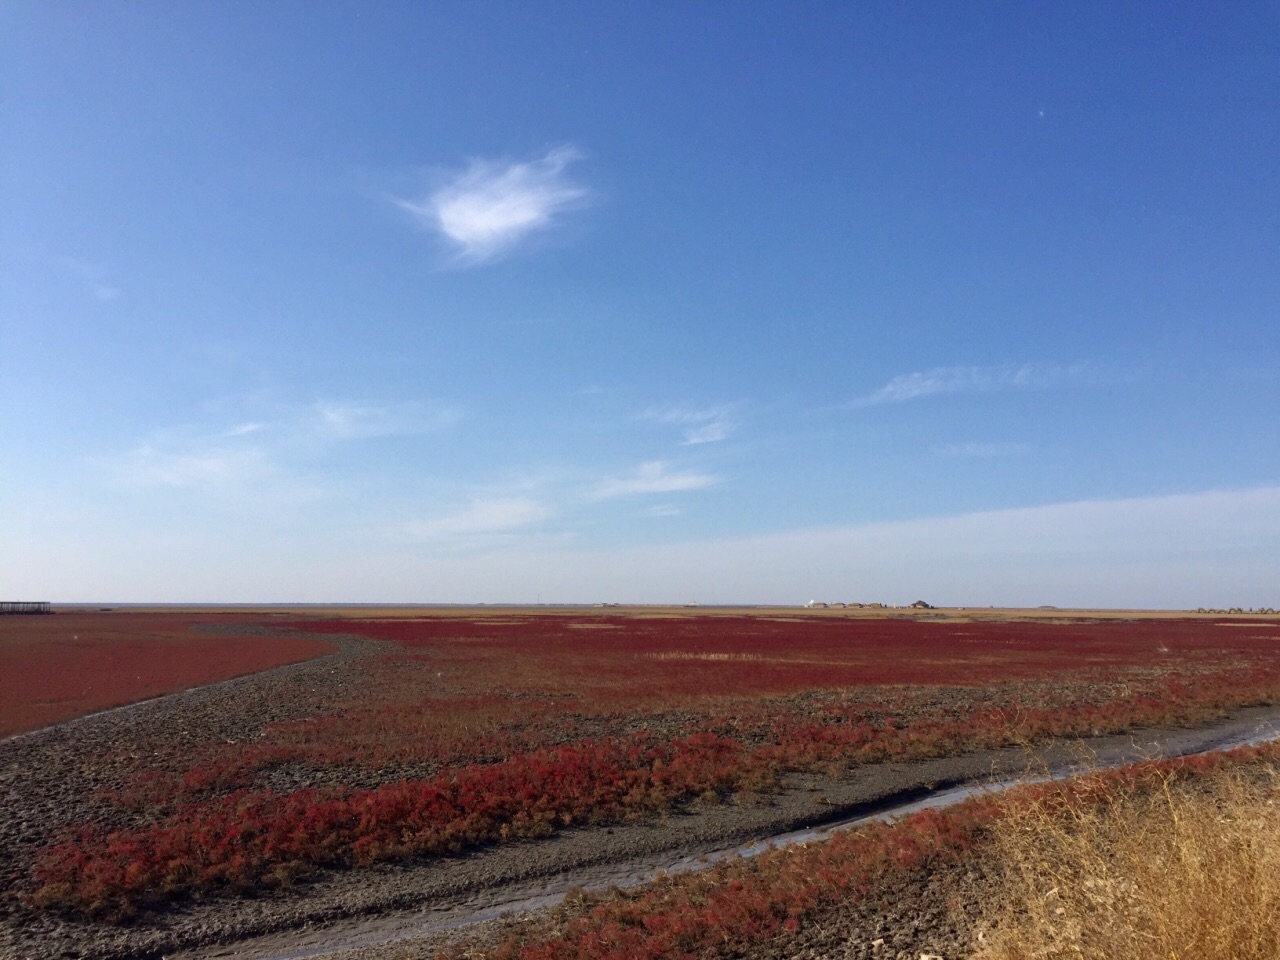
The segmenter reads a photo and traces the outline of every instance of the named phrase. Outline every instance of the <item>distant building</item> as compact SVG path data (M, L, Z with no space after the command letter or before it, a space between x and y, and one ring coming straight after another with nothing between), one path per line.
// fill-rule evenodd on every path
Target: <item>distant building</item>
M825 609L829 607L827 603L815 600L811 600L805 604L805 608L810 609Z
M932 605L922 600L918 600L909 605L914 609L933 609Z

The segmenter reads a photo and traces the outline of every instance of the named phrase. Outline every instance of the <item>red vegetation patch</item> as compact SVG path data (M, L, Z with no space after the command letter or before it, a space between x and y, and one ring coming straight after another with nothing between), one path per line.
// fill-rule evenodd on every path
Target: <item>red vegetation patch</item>
M800 620L741 615L652 618L581 614L298 622L297 629L325 633L355 632L395 643L402 649L368 665L363 695L302 722L276 725L269 740L314 763L386 764L496 762L512 754L577 739L649 729L669 739L707 730L757 743L786 741L803 728L841 726L835 739L849 745L849 727L864 727L853 746L910 725L918 745L933 740L936 753L949 750L948 737L995 729L1003 742L1055 733L1090 734L1136 723L1197 722L1211 710L1267 701L1280 687L1280 630L1265 622L1249 632L1217 629L1212 622L1173 619L1099 622L989 622L819 618Z
M698 798L710 803L738 790L767 790L788 771L839 775L854 764L938 756L1055 736L1115 732L1143 725L1200 723L1220 710L1280 699L1280 654L1275 623L1248 630L1219 630L1210 622L1172 619L1068 623L813 619L800 621L743 616L670 618L542 615L406 620L299 621L291 625L306 633L358 633L395 643L360 661L350 681L316 697L314 712L247 732L248 742L204 744L183 754L182 767L139 772L113 801L139 815L130 829L69 831L35 858L34 897L40 904L115 917L178 894L274 887L322 866L359 867L381 860L446 854L511 838L544 836L571 824L609 822ZM303 790L270 790L292 766L307 771ZM774 919L796 919L791 905Z
M611 822L626 814L663 809L675 801L740 787L756 771L742 759L742 745L706 733L665 747L650 747L638 738L538 751L501 764L475 767L429 781L404 781L372 789L326 794L310 788L282 796L269 792L240 791L190 810L160 826L134 831L81 831L74 841L45 850L37 867L37 904L71 906L94 915L127 916L138 905L177 894L221 887L249 889L281 885L322 865L354 866L417 855L447 855L493 840L545 836L572 824Z
M241 636L192 632L196 624L228 624L227 616L132 613L62 613L49 616L0 616L0 736L42 727L88 713L326 654L334 648L319 640L300 637Z
M448 618L316 621L292 624L310 632L355 633L395 642L407 651L492 670L518 664L520 674L510 677L517 689L535 690L552 676L559 691L570 681L576 688L646 705L708 694L777 694L836 687L909 684L977 686L1068 671L1159 665L1160 661L1219 660L1224 649L1241 654L1273 653L1280 638L1272 623L1259 622L1255 631L1216 631L1213 621L1168 619L1092 621L983 621L846 618L785 619L743 615L670 618L535 615L500 618Z
M994 816L994 803L979 802L956 811L923 811L894 824L873 824L800 850L782 850L707 871L660 882L602 903L562 927L554 937L534 940L512 939L493 952L494 960L642 960L646 958L739 957L752 955L752 947L780 934L796 932L810 919L840 902L865 898L886 875L922 872L962 860L981 840L981 829Z
M793 932L844 902L860 900L883 888L886 877L928 873L974 856L988 843L990 825L1010 811L1033 805L1060 815L1106 805L1120 798L1162 789L1175 781L1209 777L1226 768L1254 763L1274 764L1280 755L1276 747L1268 746L1209 756L1144 763L1070 780L1016 788L1002 797L981 795L949 809L923 811L893 823L877 823L836 834L825 842L768 852L750 860L729 862L706 871L672 878L612 897L558 926L551 935L517 936L497 947L492 960L641 960L645 958L750 956L765 939Z

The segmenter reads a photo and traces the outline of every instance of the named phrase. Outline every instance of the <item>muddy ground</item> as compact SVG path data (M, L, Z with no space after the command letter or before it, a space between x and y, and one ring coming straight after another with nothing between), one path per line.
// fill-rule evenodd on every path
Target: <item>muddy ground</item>
M56 825L68 822L122 824L124 815L99 797L127 776L131 754L182 767L183 752L211 739L244 740L267 723L305 715L349 691L359 676L359 659L379 653L380 644L354 636L325 637L341 647L336 654L85 718L0 742L0 868L7 888L0 897L0 958L301 957L351 948L350 960L426 957L459 936L485 939L526 920L502 920L473 926L509 906L558 901L570 887L603 889L726 847L903 803L945 786L1013 775L1080 760L1080 743L1042 743L1034 754L1021 749L976 752L961 757L860 767L842 780L795 777L781 794L736 803L696 807L637 823L567 831L551 839L491 847L464 856L354 871L324 871L288 890L252 899L217 897L183 903L115 927L33 911L22 904L24 866ZM763 957L894 957L901 951L952 956L971 931L949 919L947 905L983 879L969 868L949 875L914 881L751 953ZM1136 735L1099 738L1086 745L1102 761L1203 749L1280 721L1280 709L1259 707L1203 731L1145 730Z
M909 960L926 956L954 960L967 957L986 928L979 906L1000 878L991 873L991 865L980 862L923 876L883 878L866 899L845 903L805 922L798 931L753 944L748 951L717 953L718 960ZM433 960L438 957L462 960L509 937L552 932L546 910L539 914L516 914L462 929L380 945L324 953L325 960Z

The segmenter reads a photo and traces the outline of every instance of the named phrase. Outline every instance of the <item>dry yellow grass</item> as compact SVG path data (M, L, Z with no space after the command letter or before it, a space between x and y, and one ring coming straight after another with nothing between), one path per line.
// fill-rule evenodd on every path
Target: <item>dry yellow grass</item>
M1004 887L993 901L993 930L984 933L974 960L1274 960L1280 956L1280 771L1256 767L1217 775L1193 789L1168 782L1156 793L1123 794L1113 803L1063 813L1034 806L1013 811L997 830L996 851L1005 869Z

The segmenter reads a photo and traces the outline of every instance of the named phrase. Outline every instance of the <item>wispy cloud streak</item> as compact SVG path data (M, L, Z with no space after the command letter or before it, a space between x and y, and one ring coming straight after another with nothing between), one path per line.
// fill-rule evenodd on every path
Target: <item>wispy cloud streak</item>
M438 233L454 248L457 265L468 266L488 262L507 252L534 233L551 227L563 212L584 202L591 192L568 176L568 167L582 155L570 145L551 149L544 157L523 163L473 160L467 169L421 201L397 200L399 206L413 215L424 226Z
M680 515L682 512L679 507L669 504L661 504L650 507L645 513L651 517L672 517Z
M313 405L315 429L322 436L336 440L352 440L431 433L453 426L461 419L461 413L452 407L439 407L416 403L381 405L350 401L320 400Z
M704 408L677 407L655 408L643 411L641 419L655 423L680 427L683 445L697 445L725 440L733 433L737 426L732 417L732 409L727 406Z
M327 494L330 485L321 482L316 468L325 451L348 442L387 437L424 435L446 429L461 420L461 413L454 407L421 402L379 404L345 400L321 400L308 404L280 404L247 412L267 415L262 419L241 419L219 429L188 424L158 431L129 451L98 458L126 488L180 491L217 502L220 506L251 511L270 504L305 503Z
M193 438L185 442L170 439L141 444L124 455L99 459L123 487L150 498L163 491L175 496L192 497L224 513L278 517L315 503L329 495L326 487L292 471L268 450L231 439Z
M110 279L109 272L105 266L68 257L62 260L64 266L84 282L95 299L101 302L109 302L121 297L122 289Z
M125 479L138 486L158 486L205 492L223 492L240 487L263 476L270 469L258 451L249 449L202 449L177 452L159 449L150 445L141 445L132 452L125 464Z
M708 487L718 483L718 478L708 474L695 471L668 471L665 461L650 461L642 464L633 474L606 479L596 490L595 499L600 500L632 495L689 491Z
M429 520L408 524L403 533L411 539L429 541L483 534L505 533L523 529L539 524L551 515L550 509L541 501L528 497L504 497L476 498L469 505L455 512Z
M1084 363L1068 366L1027 364L1020 366L975 366L939 367L931 370L900 375L869 395L854 400L849 406L866 407L898 403L931 396L959 393L991 393L1010 390L1043 389L1075 382L1082 378L1088 368Z
M258 421L250 421L241 423L229 428L222 432L221 436L225 438L231 438L247 436L258 433L268 429L268 424Z

